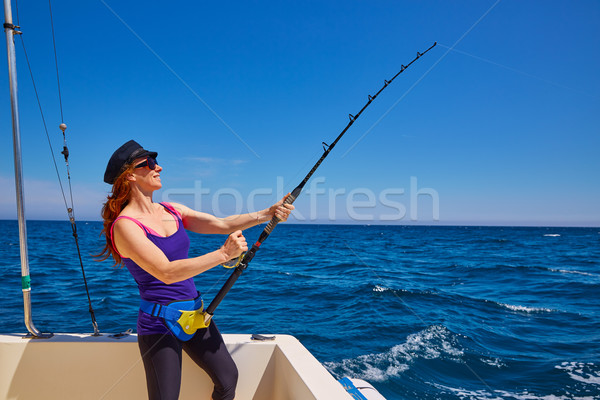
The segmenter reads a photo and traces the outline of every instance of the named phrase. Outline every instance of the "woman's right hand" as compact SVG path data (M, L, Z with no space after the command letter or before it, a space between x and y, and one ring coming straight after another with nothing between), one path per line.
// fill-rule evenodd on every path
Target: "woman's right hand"
M243 253L248 250L247 242L240 229L229 235L223 246L219 250L225 255L225 262L238 257Z

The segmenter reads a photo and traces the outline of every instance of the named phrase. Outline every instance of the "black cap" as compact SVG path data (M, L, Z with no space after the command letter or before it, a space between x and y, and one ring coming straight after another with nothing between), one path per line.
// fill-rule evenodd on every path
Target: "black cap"
M104 183L113 184L120 174L124 171L126 166L136 159L148 156L155 158L157 157L157 152L151 152L146 150L139 144L133 140L130 140L117 149L113 154L108 162L104 176Z

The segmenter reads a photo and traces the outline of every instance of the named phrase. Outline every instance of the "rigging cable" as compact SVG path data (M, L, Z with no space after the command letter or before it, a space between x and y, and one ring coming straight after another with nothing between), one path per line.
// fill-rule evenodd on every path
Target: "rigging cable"
M59 127L63 135L63 151L60 153L64 155L66 165L69 188L71 206L69 207L55 157L54 152L37 89L22 34L20 36L25 58L29 71L34 91L38 105L51 154L65 206L68 214L71 227L76 246L80 266L82 273L85 289L87 296L90 314L94 331L93 336L99 336L100 334L92 304L86 277L82 259L74 213L74 204L70 173L70 169L68 159L69 153L67 145L65 131L67 127L64 121L60 85L58 65L53 22L52 15L51 0L49 0L50 18L52 29L52 36L54 47L55 64L56 68L59 101L61 117L61 123ZM18 1L15 1L17 21L17 25L19 25Z
M51 0L49 0L49 10L50 20L52 35L54 55L56 72L58 92L58 96L61 116L61 124L64 123L63 109L62 104L61 89L59 76L59 72L57 54L56 46L55 35L53 20L53 15L52 11Z

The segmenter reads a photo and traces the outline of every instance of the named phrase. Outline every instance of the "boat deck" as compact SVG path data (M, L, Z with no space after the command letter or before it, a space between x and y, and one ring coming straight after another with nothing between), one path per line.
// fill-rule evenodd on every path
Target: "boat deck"
M106 335L96 337L80 334L57 334L49 339L24 339L22 334L2 334L0 340L0 399L30 399L34 398L55 399L147 399L145 377L137 343L137 335L130 335L121 339L110 338ZM352 398L334 378L295 337L287 335L277 335L275 340L262 342L251 340L249 334L225 334L224 340L239 369L239 378L236 399L275 400L297 399L348 400ZM181 393L180 400L210 398L212 384L209 378L184 352Z

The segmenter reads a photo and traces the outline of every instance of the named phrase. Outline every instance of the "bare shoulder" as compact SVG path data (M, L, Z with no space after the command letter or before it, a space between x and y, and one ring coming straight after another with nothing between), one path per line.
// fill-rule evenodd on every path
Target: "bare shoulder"
M202 219L200 220L208 219L211 217L210 215L190 208L182 204L170 202L163 202L163 204L170 206L180 213L184 222L187 218Z
M153 242L148 239L146 231L142 225L139 225L137 221L127 218L121 218L115 222L113 233L114 244L122 257L133 259L134 261L145 257L155 253L158 248L157 248ZM143 265L135 261L138 265L142 266Z
M163 202L161 203L172 208L179 212L182 216L188 215L192 210L188 207L184 205L178 203L170 202Z
M145 233L142 227L135 221L129 218L125 215L120 215L127 218L120 218L115 221L113 225L113 232L115 240L121 239L125 237L136 236L140 235L145 236Z
M210 214L194 210L184 205L177 203L164 203L171 205L176 210L181 213L181 218L186 229L198 233L222 233L222 221L214 216Z

